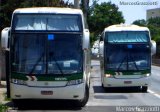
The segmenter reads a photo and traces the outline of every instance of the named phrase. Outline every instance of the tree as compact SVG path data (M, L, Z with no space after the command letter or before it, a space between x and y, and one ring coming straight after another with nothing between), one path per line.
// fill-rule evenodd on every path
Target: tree
M124 23L124 19L122 15L122 12L118 11L118 7L114 4L113 4L110 2L106 3L105 1L103 4L102 2L99 6L99 4L95 4L94 8L91 9L94 9L90 11L90 16L89 14L88 21L89 27L91 32L95 32L98 33L102 32L105 27L115 24Z
M88 16L89 2L89 0L81 0L81 8L83 12L84 16L85 26L85 28L88 28L87 18Z
M96 40L96 36L98 36L104 29L104 28L114 24L117 24L124 23L124 21L125 21L123 17L122 12L118 11L119 8L114 4L110 3L112 2L107 2L106 4L106 2L99 4L95 1L94 1L92 6L90 7L89 12L88 19L87 19L90 31L92 34L91 40Z
M154 17L156 18L151 18L147 21L149 25L154 25L152 26L159 27L160 25L160 17Z
M144 19L139 19L141 20L135 20L132 24L138 25L141 26L146 26L147 23L146 22Z
M12 15L13 10L20 5L21 0L5 0L5 2L1 2L0 12L0 16L1 22L0 31L5 27L10 26L10 22Z

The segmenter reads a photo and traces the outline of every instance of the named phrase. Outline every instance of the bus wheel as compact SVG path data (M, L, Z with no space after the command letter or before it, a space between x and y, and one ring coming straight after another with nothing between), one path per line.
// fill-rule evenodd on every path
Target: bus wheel
M14 105L14 107L19 107L21 103L20 100L14 99L12 101Z
M105 88L103 84L104 83L101 84L102 88Z
M80 100L76 101L78 102L76 103L78 107L84 107L88 101L89 97L89 88L90 87L86 86L85 91L84 98Z
M148 88L147 86L142 86L142 92L147 92Z

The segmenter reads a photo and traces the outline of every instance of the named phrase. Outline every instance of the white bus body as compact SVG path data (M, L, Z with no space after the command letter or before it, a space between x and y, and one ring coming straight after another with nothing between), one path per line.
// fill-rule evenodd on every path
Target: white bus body
M62 8L52 8L43 7L39 8L28 8L16 9L13 13L11 24L11 27L2 31L2 48L8 52L9 52L9 60L7 69L10 73L6 74L9 78L7 83L9 84L7 91L8 96L12 98L14 102L27 99L57 99L76 100L80 106L85 106L88 100L89 94L90 65L90 53L89 30L85 28L84 24L84 20L82 11L78 9Z
M100 53L101 59L100 57L101 72L101 76L102 86L107 88L112 87L142 87L142 91L147 91L148 85L150 84L151 66L151 55L155 54L156 48L156 43L153 41L151 41L150 33L148 28L135 25L123 25L119 24L121 25L113 25L106 28L104 30L101 36L101 40L99 44Z

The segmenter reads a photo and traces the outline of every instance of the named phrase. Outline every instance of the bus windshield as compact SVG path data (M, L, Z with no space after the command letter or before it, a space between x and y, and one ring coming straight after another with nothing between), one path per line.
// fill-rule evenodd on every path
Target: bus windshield
M149 32L145 31L120 31L118 32L106 32L106 35L105 40L110 43L126 43L131 42L140 43L149 42Z
M82 39L81 34L70 34L72 33L63 34L55 33L57 34L52 33L48 34L49 33L13 33L12 46L12 53L11 55L12 65L11 67L13 72L16 72L28 74L52 74L50 75L59 74L65 74L78 73L82 72L82 62L83 58L82 47Z
M106 44L105 49L105 64L106 62L105 68L106 70L123 71L132 71L145 70L150 69L151 60L150 53L150 48L149 44L116 44L104 43Z
M39 30L56 31L71 31L80 32L82 29L82 25L81 16L79 15L59 14L15 14L14 17L13 29L12 30L28 30L32 31Z

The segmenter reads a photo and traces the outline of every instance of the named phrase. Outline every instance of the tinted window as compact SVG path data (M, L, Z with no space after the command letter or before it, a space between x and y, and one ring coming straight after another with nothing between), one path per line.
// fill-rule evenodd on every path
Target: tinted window
M14 20L13 29L16 30L40 30L63 31L81 31L82 29L82 22L80 16L81 15L62 15L58 14L52 15L54 14L50 15L52 14L45 15L40 14L42 15L38 14L40 15L33 14L35 15L31 14L30 15L28 14L18 14L20 15L16 15L14 16Z

